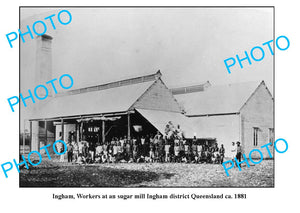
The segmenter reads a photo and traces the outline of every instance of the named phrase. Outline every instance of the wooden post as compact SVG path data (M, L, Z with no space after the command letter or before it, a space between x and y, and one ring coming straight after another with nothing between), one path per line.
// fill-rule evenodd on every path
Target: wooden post
M80 139L82 142L83 138L83 122L81 119L80 128Z
M26 137L25 126L25 118L24 121L24 127L23 140L23 151L22 152L25 157L25 141Z
M29 151L33 151L31 150L32 146L32 121L30 121L30 140L29 147Z
M100 126L97 132L97 142L99 145L100 140Z
M77 122L75 126L76 130L76 141L78 144L79 140L79 131L78 124Z
M49 144L48 143L47 136L47 122L46 120L44 121L45 123L44 127L45 125L45 145Z
M105 122L106 121L102 120L102 144L104 144L105 140Z
M61 138L63 139L60 139L64 141L64 121L62 117L61 119Z
M38 128L37 131L37 149L40 150L40 127L39 129L40 125L40 121L37 122L38 127L36 128Z
M127 132L127 140L130 140L131 138L131 131L129 130L131 130L130 126L131 128L130 124L131 126L130 121L130 114L128 111L127 119L127 123L128 127Z

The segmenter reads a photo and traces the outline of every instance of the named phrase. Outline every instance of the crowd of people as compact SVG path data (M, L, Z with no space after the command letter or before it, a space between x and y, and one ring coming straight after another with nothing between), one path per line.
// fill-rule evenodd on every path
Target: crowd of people
M95 143L84 140L85 138L78 143L71 139L67 144L67 150L68 162L74 162L80 164L103 163L114 163L121 162L125 163L160 162L170 162L179 163L183 162L188 163L223 163L225 152L223 144L219 147L217 143L211 144L207 141L201 144L195 137L191 140L186 140L178 124L176 127L170 121L166 126L164 137L159 131L156 135L149 135L129 139L125 136L119 138L115 137L111 140L103 143Z

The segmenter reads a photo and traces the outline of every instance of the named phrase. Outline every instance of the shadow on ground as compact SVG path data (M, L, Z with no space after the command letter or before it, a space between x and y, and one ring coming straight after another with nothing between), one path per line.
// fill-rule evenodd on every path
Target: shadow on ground
M126 187L133 184L137 184L155 181L162 179L169 179L175 174L169 173L159 173L148 171L143 171L124 169L118 169L106 167L90 166L62 166L56 167L45 167L44 168L38 167L32 168L29 170L25 169L21 171L20 176L20 187Z

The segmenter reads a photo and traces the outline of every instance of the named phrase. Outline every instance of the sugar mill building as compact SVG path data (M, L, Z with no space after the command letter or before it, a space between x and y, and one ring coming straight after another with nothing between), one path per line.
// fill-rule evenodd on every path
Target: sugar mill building
M224 144L227 156L229 152L232 141L240 141L246 153L265 144L274 139L273 114L273 98L264 82L256 82L242 83L220 86L214 86L207 82L202 84L179 88L168 88L161 78L163 74L159 71L152 74L130 78L98 85L73 90L55 95L51 94L49 100L36 104L29 119L30 125L29 131L31 150L37 150L43 145L52 143L61 136L66 142L71 134L78 142L85 135L87 140L95 142L103 142L115 136L131 138L141 135L152 134L158 131L164 134L165 125L171 120L175 125L179 124L187 139L196 136L200 142L210 141ZM35 69L37 78L36 83L45 82L51 79L52 72L51 67L51 37L45 35L37 38Z

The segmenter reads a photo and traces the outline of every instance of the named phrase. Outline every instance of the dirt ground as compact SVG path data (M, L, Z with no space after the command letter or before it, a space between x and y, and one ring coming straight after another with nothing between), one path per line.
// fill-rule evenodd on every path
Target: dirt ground
M227 177L222 164L197 164L175 163L120 163L80 165L72 163L61 163L56 159L46 160L44 157L42 163L38 166L32 167L28 170L24 167L20 173L20 187L274 187L274 179L273 160L263 160L260 164L256 165L251 164L249 169L244 162L241 172L236 168L229 170L230 177Z

